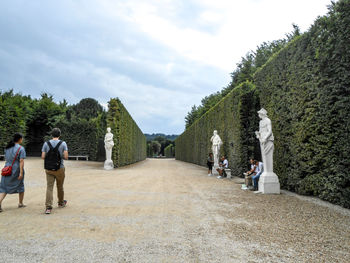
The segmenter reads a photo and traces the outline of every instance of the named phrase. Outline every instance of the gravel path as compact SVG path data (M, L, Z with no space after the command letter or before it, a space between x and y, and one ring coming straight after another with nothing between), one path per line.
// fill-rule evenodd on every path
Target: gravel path
M54 209L52 215L44 215L45 179L41 160L33 158L26 160L26 190L25 203L29 206L23 209L17 209L17 195L7 196L3 203L4 212L0 214L0 262L184 262L350 262L350 211L315 199L302 197L286 192L279 195L259 195L240 189L241 179L221 180L206 176L206 168L173 160L148 160L113 171L103 171L101 163L78 161L68 161L65 188L68 205L65 209Z

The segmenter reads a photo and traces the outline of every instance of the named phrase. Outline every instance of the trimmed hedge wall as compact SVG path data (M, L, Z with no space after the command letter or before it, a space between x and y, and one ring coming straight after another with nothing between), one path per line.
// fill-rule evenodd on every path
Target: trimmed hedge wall
M168 145L167 147L165 147L164 151L165 157L169 158L173 158L175 155L175 148L173 144Z
M56 124L56 127L60 128L62 133L61 139L65 141L68 145L69 155L88 155L90 160L97 160L98 144L100 138L99 135L98 129L96 125L93 121L81 120L75 122L61 121Z
M30 102L30 97L24 97L17 94L13 94L13 91L2 93L0 90L0 154L3 154L5 148L7 144L13 137L14 133L21 132L25 137L26 133L26 122L27 120L26 113L28 110L28 105Z
M261 103L267 110L272 121L275 138L274 169L280 180L282 187L299 193L318 196L323 199L350 208L350 175L349 171L350 163L350 86L350 0L344 0L332 5L328 15L317 20L310 30L292 42L271 59L262 69L255 74L254 82L261 95Z
M113 149L112 156L113 161L115 166L119 167L134 163L146 159L146 138L131 116L118 98L109 100L109 108L107 116L107 126L112 128L111 129L114 136L114 141L115 145Z
M248 161L250 156L255 156L260 157L260 148L254 133L259 122L257 112L260 106L258 96L255 87L251 82L248 81L241 84L230 92L227 96L194 123L182 134L175 140L176 150L175 154L176 159L205 166L207 161L207 157L211 149L211 145L210 138L216 129L223 142L221 153L227 155L230 167L233 175L240 176L249 166Z
M207 113L184 132L176 141L176 159L205 165L206 155L210 150L209 139L213 130L217 129L224 143L223 152L228 155L233 174L240 175L250 154L258 154L254 130L259 129L256 110L260 108L259 101L267 111L272 123L275 140L274 169L279 178L282 187L298 193L317 196L325 200L350 208L350 176L349 172L350 162L350 19L350 0L341 0L330 7L328 15L317 19L309 31L291 41L285 48L273 55L265 65L255 73L253 80L256 90L251 82L235 89ZM250 89L241 89L248 85Z

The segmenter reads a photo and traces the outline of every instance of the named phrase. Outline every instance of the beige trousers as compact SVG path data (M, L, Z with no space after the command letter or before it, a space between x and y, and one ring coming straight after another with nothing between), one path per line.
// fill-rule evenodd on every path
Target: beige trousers
M56 171L52 171L46 170L47 185L46 198L46 202L45 204L47 208L52 208L53 198L53 189L55 181L56 180L57 191L58 199L58 204L63 204L64 200L64 190L63 186L65 177L65 168L60 168L60 169Z
M255 174L250 174L252 175L246 175L245 178L245 184L248 188L248 186L252 186L252 176Z

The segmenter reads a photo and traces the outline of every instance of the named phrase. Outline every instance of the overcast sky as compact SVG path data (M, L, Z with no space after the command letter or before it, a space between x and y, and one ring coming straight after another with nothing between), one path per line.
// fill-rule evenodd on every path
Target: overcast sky
M146 133L161 132L169 134L180 134L184 129L184 118L193 104L198 105L203 97L219 90L230 82L230 75L242 56L263 42L283 38L285 34L292 31L292 23L299 25L302 31L306 31L317 17L326 14L330 0L160 0L63 0L56 1L39 0L1 0L0 5L0 87L2 91L10 89L38 98L43 91L54 95L56 102L65 99L71 104L76 103L82 98L91 97L106 105L110 97L119 97L140 127Z

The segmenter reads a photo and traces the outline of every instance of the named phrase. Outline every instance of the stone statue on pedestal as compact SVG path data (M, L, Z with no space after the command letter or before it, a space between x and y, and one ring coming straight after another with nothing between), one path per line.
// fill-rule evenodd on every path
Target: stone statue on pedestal
M104 143L105 141L106 159L106 160L104 164L104 169L106 170L110 170L114 169L114 165L112 159L112 149L114 145L113 136L112 132L111 134L111 129L109 126L107 129L107 134L106 132Z
M219 161L220 155L219 157L221 145L223 144L221 139L219 135L217 134L217 130L214 130L213 135L210 140L212 143L212 151L214 158L214 170L213 168L214 173L217 173L216 170L219 166Z
M261 153L264 166L264 171L260 177L259 182L259 192L270 194L280 194L280 186L279 181L277 175L273 171L273 159L274 141L274 137L272 131L272 125L270 120L267 115L267 112L263 107L258 113L260 120L259 127L259 131L255 131L256 135L260 142Z

